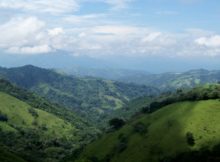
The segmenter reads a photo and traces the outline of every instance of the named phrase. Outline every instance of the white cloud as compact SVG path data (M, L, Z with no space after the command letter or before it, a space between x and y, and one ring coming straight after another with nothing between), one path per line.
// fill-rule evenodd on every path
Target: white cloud
M10 53L27 54L47 53L52 51L53 50L64 48L65 44L65 37L64 39L65 32L63 28L62 27L48 28L47 29L47 24L41 20L35 17L18 17L10 20L4 24L0 25L0 48L4 49Z
M45 23L42 21L41 21L35 17L29 17L25 18L17 17L19 18L14 18L10 20L4 24L0 25L0 36L1 34L0 41L0 47L15 46L24 44L29 43L40 34L42 29L45 27Z
M151 42L160 36L162 34L160 32L156 32L154 33L150 33L141 40L144 42Z
M78 10L79 6L76 0L33 0L35 1L27 0L1 0L0 3L0 8L11 9L18 9L28 11L38 12L36 13L44 12L54 14L66 13L76 11Z
M53 37L56 36L63 34L64 34L64 32L63 28L59 27L59 28L50 29L48 30L48 34Z
M12 47L7 50L10 53L17 54L15 53L21 54L19 53L24 54L37 54L48 53L52 51L52 49L47 45L41 45L37 46L32 46L16 47Z
M220 47L220 35L213 35L215 36L205 37L201 37L195 40L195 41L198 45L210 47Z
M62 16L59 24L54 23L52 24L35 17L16 17L3 24L0 24L0 48L10 53L25 54L30 54L47 53L58 50L62 50L80 55L88 55L92 56L109 55L141 56L156 55L170 56L175 57L175 56L182 57L203 56L207 57L220 55L220 36L211 32L198 29L189 29L183 32L179 33L164 32L156 30L150 29L144 26L138 26L126 25L122 23L105 23L99 20L95 21L97 17L103 16L103 20L106 15L92 14L91 15L75 16L68 16L73 19L67 24L65 20L66 16ZM76 21L81 21L78 26L74 19L79 19Z

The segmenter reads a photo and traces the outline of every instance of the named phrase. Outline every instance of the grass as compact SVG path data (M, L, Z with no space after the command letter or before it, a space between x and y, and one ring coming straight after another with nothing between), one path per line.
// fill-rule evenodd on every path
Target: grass
M59 118L54 115L49 113L42 110L37 109L33 108L29 105L11 96L4 93L0 92L0 100L1 98L0 107L0 112L8 117L8 122L0 122L0 126L3 130L4 131L16 131L13 127L14 126L27 129L40 129L38 128L43 127L47 128L43 131L43 136L41 137L48 137L46 138L57 136L55 137L61 138L65 137L66 138L72 138L72 133L73 135L75 131L77 131L71 124ZM29 111L31 111L28 109L33 109L34 112L36 112L37 116L33 116Z
M110 155L112 162L120 162L124 161L129 162L156 162L166 157L172 157L180 153L192 150L199 150L200 148L207 147L211 148L215 145L220 143L220 100L208 100L206 101L186 102L182 102L169 105L151 114L146 114L131 122L118 131L105 135L99 140L88 146L82 154L78 161L82 162L87 160L91 157L95 157L101 160ZM127 145L126 149L121 152L115 151L120 142L119 137L121 135L125 136L128 142L125 144ZM134 125L139 122L143 123L146 127L148 131L146 133L142 134L134 132ZM191 132L193 134L195 141L195 145L191 146L187 143L186 136L187 132Z

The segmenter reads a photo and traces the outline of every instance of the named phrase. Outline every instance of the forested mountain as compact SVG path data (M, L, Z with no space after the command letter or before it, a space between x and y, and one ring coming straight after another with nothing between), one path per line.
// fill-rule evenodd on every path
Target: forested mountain
M103 119L109 114L110 114L115 110L120 109L126 105L130 100L143 96L150 96L157 95L159 91L158 89L146 86L140 85L130 84L88 77L82 78L78 77L70 76L50 70L36 67L29 65L24 67L5 69L7 68L0 68L0 74L2 77L7 79L19 86L25 88L34 92L41 96L45 97L50 101L64 106L69 108L75 112L82 117L88 120L93 122L98 123Z
M145 85L149 86L156 87L164 91L174 90L180 88L192 88L196 86L201 85L208 83L215 83L219 81L220 81L220 72L219 70L215 70L211 71L203 69L192 70L180 73L175 73L169 72L171 73L152 74L148 72L142 71L123 70L101 69L91 69L91 70L80 68L76 68L78 69L67 70L63 70L71 74L75 74L81 76L90 76L102 78L107 79L114 80L122 82L139 84L140 85Z
M160 97L152 103L145 106L146 110L141 113L128 122L123 126L119 120L114 120L118 122L112 123L112 131L104 135L98 140L89 145L81 153L79 157L74 153L70 161L75 158L77 162L116 162L135 162L133 161L142 162L190 162L205 162L209 161L216 162L220 160L220 105L220 84L214 85L207 85L204 87L199 87L185 92L181 91L168 95L169 96L164 95Z
M12 85L7 81L1 79L0 82L0 149L0 161L12 162L13 161L31 161L36 162L43 161L60 161L66 156L70 154L75 150L88 143L98 135L101 132L66 108L55 105L36 95L27 91L16 87Z
M201 85L208 83L217 83L220 79L220 70L210 71L202 69L198 69L200 70L192 70L182 73L172 73L152 74L138 75L127 77L123 77L119 79L118 80L123 82L141 84L142 85L153 86L165 91L174 90L180 88L192 88L196 86Z
M150 73L146 71L136 70L123 69L105 68L88 68L77 66L73 67L75 68L62 68L57 70L60 71L64 71L64 72L75 76L88 77L88 76L93 77L106 79L111 80L119 80L122 78L139 77L144 75L145 76L150 74Z

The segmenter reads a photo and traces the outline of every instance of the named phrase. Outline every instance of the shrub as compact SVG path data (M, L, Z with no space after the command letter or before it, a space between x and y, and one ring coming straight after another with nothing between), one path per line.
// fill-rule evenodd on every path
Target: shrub
M141 122L137 122L137 123L133 125L133 131L140 134L145 134L146 133L148 128L147 129L148 125L147 127L144 123Z
M192 133L191 132L187 132L186 134L186 138L187 142L190 146L193 146L195 143L195 141Z
M122 127L125 123L126 122L122 119L116 118L114 118L110 120L109 123L110 127L114 129L118 129Z
M5 122L9 121L8 120L8 119L7 115L1 114L0 112L0 121Z
M37 118L39 116L37 112L34 108L29 108L28 111L34 118Z

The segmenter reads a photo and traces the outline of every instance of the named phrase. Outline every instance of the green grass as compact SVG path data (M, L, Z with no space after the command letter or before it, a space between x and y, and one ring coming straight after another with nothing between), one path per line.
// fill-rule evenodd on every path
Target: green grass
M208 100L206 101L186 102L182 102L169 105L151 114L141 116L128 124L118 131L105 135L100 139L88 146L82 154L78 161L82 162L87 160L92 157L95 157L101 160L107 156L111 156L111 162L156 162L166 157L173 157L180 153L192 150L199 150L200 148L207 147L211 148L215 145L220 143L220 100ZM128 140L126 149L120 152L116 149L120 143L119 136L123 134L126 138ZM148 128L146 133L142 134L134 131L134 124L140 122L144 124ZM195 140L195 146L190 146L186 141L186 133L190 131L193 135Z
M6 130L6 129L9 130L13 131L15 130L11 127L14 125L18 126L16 127L27 128L38 129L39 127L44 126L48 129L46 130L45 130L43 134L48 138L49 137L54 137L54 135L59 138L63 137L68 138L72 136L71 134L75 131L77 131L72 125L57 117L52 114L46 112L42 110L32 108L38 115L38 117L34 117L29 111L30 108L31 110L31 106L15 98L4 93L0 92L0 100L1 98L0 107L0 112L8 117L8 121L9 122L5 123L0 122L0 127Z
M57 162L61 160L64 156L68 156L72 151L80 147L80 139L82 138L79 134L79 130L72 124L58 117L51 113L38 109L32 107L28 104L22 101L3 92L0 92L0 115L7 117L8 121L0 121L0 145L4 146L11 152L15 153L27 161L31 161L36 162L40 161L44 162L51 161ZM0 162L12 162L11 158L14 159L12 155L4 157L7 152L1 152L0 148ZM24 161L17 159L19 160L13 160L16 162ZM82 134L83 137L83 131Z

